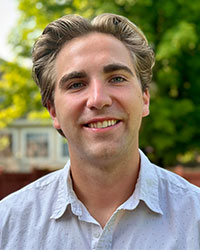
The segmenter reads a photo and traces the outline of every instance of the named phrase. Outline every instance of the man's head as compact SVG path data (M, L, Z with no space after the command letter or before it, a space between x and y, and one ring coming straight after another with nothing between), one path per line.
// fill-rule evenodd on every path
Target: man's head
M111 14L103 14L93 19L92 22L79 16L72 15L63 17L52 23L47 26L42 35L36 43L33 52L33 74L37 83L41 90L43 104L48 110L53 120L53 125L61 134L67 138L69 147L70 159L76 159L78 155L81 159L91 163L101 159L105 164L117 162L120 158L127 159L138 147L138 138L141 122L143 117L149 115L149 96L148 87L151 81L152 69L154 62L154 54L142 32L132 23L123 17Z
M143 91L148 88L152 77L152 70L154 63L154 55L153 51L149 46L147 41L143 33L131 22L127 18L113 14L102 14L93 19L91 22L83 17L75 15L67 15L47 25L43 33L35 44L33 50L33 77L40 89L42 97L42 104L46 107L49 100L52 104L54 101L54 93L56 77L55 66L55 61L59 52L65 44L75 38L83 36L93 32L98 32L112 35L121 41L128 49L131 55L136 73L141 85Z

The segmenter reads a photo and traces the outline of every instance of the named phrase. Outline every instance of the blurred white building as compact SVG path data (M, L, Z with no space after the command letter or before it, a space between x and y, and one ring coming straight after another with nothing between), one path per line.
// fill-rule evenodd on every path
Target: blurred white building
M51 121L33 121L22 119L16 121L10 126L4 130L0 130L0 167L3 171L10 172L30 172L34 168L46 169L53 170L60 168L64 166L69 157L68 153L68 149L66 140L53 128Z

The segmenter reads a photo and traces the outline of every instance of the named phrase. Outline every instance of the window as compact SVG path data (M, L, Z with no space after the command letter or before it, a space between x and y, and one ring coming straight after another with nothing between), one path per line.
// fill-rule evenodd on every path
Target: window
M5 158L12 157L14 155L13 148L13 134L8 132L9 133L1 133L0 136L0 157Z
M66 139L65 138L61 138L61 150L62 148L61 153L61 157L69 157L68 145Z
M57 157L58 161L62 162L66 162L69 157L69 153L68 148L67 140L59 134L57 134L58 140L58 146Z
M34 158L43 157L48 157L49 155L49 149L48 134L46 133L27 133L26 136L26 151L25 156L28 157Z
M42 160L43 159L50 159L52 151L51 131L47 128L46 129L42 128L36 128L30 129L32 128L28 129L24 129L22 133L23 153L22 153L25 158L28 159Z

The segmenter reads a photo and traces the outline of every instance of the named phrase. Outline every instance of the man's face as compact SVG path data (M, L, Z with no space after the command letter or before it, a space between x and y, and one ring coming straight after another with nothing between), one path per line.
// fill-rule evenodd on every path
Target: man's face
M56 84L55 89L54 106L50 104L48 108L53 120L54 127L63 131L68 141L70 157L75 159L77 157L94 163L100 160L119 159L119 157L130 153L138 147L138 135L142 117L148 115L149 111L149 95L148 91L142 92L140 84L136 76L131 57L128 50L121 41L110 35L95 32L84 36L74 39L63 46L56 59L55 67L56 71Z

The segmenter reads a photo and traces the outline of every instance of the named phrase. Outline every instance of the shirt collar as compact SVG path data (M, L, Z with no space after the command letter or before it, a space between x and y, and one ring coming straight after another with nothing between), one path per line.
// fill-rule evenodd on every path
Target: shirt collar
M138 179L136 185L135 189L132 195L120 208L123 209L131 210L135 209L141 200L145 202L149 209L156 213L163 214L159 201L159 182L158 177L156 173L154 165L151 163L141 150L139 150L140 154L140 170Z
M163 214L163 213L160 207L159 200L159 192L158 177L155 171L155 167L148 159L140 149L140 159L141 157L140 171L135 190L131 197L123 204L118 209L124 209L133 210L139 204L140 200L144 201L149 208L156 213ZM69 205L71 205L72 212L78 216L82 216L82 203L78 199L75 194L72 187L72 183L70 173L70 159L65 166L59 179L58 186L58 194L53 207L53 211L51 219L59 219L64 213Z
M69 205L71 205L72 212L78 216L81 216L82 212L81 205L81 203L76 196L76 195L73 190L71 177L70 174L70 159L66 164L62 171L62 173L59 179L58 184L58 191L57 198L53 206L53 209L52 216L49 218L54 219L59 219L64 213Z
M162 210L160 206L159 197L159 181L158 176L156 173L155 167L144 154L140 149L141 163L141 168L139 178L140 198L140 199L144 201L149 208L153 211L157 213L163 214Z

